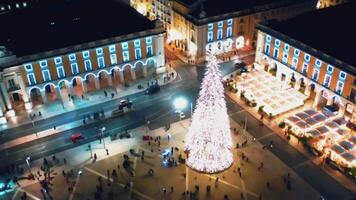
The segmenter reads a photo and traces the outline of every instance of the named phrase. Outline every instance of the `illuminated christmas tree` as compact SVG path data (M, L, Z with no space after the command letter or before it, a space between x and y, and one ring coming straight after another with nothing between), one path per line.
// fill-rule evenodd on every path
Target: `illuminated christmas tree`
M195 111L192 117L192 122L186 137L185 149L188 153L187 165L195 170L203 172L212 173L222 171L229 167L233 161L233 157L231 151L232 143L229 120L227 113L226 103L224 97L224 92L221 75L216 58L212 55L209 56L209 61L201 87Z

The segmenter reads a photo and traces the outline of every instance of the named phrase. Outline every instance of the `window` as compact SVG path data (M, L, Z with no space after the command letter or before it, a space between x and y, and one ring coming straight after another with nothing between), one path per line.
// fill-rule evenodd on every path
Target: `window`
M346 79L346 73L342 71L340 71L339 75L339 79L343 81Z
M71 61L75 61L76 59L76 55L74 54L70 54L69 57L70 62Z
M212 42L213 40L213 31L209 31L208 34L207 40L208 42Z
M109 52L111 53L115 53L116 51L116 46L114 45L110 45L109 48Z
M128 50L128 44L129 43L126 42L122 43L122 49L126 50L127 48Z
M128 62L130 60L129 53L128 51L123 51L123 60L124 62Z
M25 69L28 73L28 71L32 71L33 70L32 65L33 64L25 64Z
M140 47L140 40L138 39L136 40L134 40L134 46L136 47Z
M328 74L332 74L333 72L333 66L329 65L327 67L327 72Z
M78 68L78 64L76 63L71 63L71 70L73 75L76 74L80 73L79 72Z
M62 63L62 58L60 57L56 57L54 60L55 64L57 65Z
M152 46L147 46L146 48L147 52L147 56L152 56L153 54L153 50Z
M227 21L227 25L230 26L233 24L233 20L232 19L228 19Z
M288 61L288 53L287 52L283 52L283 55L282 62L287 63Z
M46 60L42 60L41 62L40 60L40 66L41 68L45 68L49 65L47 65L47 61Z
M104 57L98 57L97 59L99 69L100 68L104 68L105 66Z
M297 69L298 59L299 58L293 57L292 64L292 68Z
M316 59L315 64L316 67L320 68L321 66L321 61L318 59Z
M223 26L223 21L219 21L218 24L218 28L222 28Z
M298 57L300 54L300 50L299 49L295 49L294 52L294 56Z
M285 51L287 51L288 52L290 48L289 44L285 43L284 50Z
M208 30L211 31L213 30L213 23L209 23L208 26Z
M336 91L338 94L342 94L344 83L341 81L339 81L337 82Z
M45 82L52 80L51 79L50 75L49 70L43 70L42 73L44 81Z
M82 54L84 59L90 58L89 57L89 51L83 51Z
M218 29L217 36L217 40L221 40L222 38L222 29Z
M86 72L87 71L91 71L92 69L92 67L91 60L85 60L84 63Z
M265 54L269 54L270 52L270 45L266 43L265 48Z
M141 59L141 49L140 48L136 48L135 51L135 57L136 61L137 59Z
M269 42L271 42L271 36L269 35L266 36L266 41Z
M110 61L112 65L117 64L117 58L116 54L111 54L110 57Z
M328 86L329 88L331 77L330 75L326 74L324 80L324 84L327 88Z
M310 61L310 55L309 54L305 54L304 56L304 60L308 62Z
M35 85L36 84L36 80L34 74L35 73L31 73L26 75L28 76L27 77L29 85Z
M275 46L278 47L280 46L280 40L276 39L275 42Z
M226 37L232 37L232 27L227 27Z
M308 63L304 62L303 65L302 69L302 73L306 75L308 71Z
M58 78L64 78L65 76L64 70L63 66L58 66L57 69L57 74Z
M152 37L146 37L145 40L146 40L146 44L152 44Z
M314 68L313 72L312 79L316 81L318 80L319 73L319 69L315 68Z
M279 50L278 48L274 48L273 56L274 58L278 58Z
M96 51L97 56L98 55L102 55L103 53L103 49L101 48L97 48Z

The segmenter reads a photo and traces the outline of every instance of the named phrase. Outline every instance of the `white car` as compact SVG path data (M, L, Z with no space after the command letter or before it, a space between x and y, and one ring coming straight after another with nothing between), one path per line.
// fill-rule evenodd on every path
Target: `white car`
M180 112L179 115L180 119L184 119L185 118L185 114L182 112Z

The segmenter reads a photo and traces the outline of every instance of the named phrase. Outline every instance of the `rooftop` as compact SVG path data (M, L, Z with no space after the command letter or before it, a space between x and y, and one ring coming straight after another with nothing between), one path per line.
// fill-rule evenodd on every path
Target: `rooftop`
M279 33L283 34L289 38L296 40L308 46L324 53L352 66L354 66L347 70L356 75L356 56L355 51L351 50L356 46L356 29L350 24L351 20L356 18L356 2L354 2L319 10L312 11L291 19L280 22L272 21L262 25L263 26L270 30L271 29Z
M52 0L39 3L30 8L19 10L18 11L0 15L1 32L0 33L0 46L4 46L18 57L24 56L66 47L81 44L113 37L125 35L155 28L155 23L150 21L130 7L121 3L108 0L103 1L95 0Z
M264 6L267 6L272 4L277 5L284 5L303 2L308 1L313 1L311 0L177 0L191 9L190 15L198 19L200 18L200 14L203 9L205 13L205 17L211 17L229 13L241 11L250 9L251 11L260 9Z

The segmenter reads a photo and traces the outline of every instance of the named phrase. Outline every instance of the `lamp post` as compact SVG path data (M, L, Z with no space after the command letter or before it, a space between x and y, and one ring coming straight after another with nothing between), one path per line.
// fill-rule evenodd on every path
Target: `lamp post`
M104 136L104 132L106 129L107 128L103 127L100 129L101 133L101 137L103 141L104 149L106 150L105 140Z
M25 160L29 170L30 174L33 175L30 164L31 157L29 156L27 156Z

